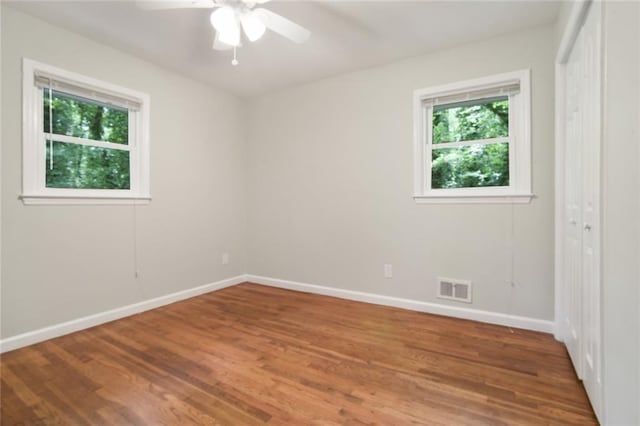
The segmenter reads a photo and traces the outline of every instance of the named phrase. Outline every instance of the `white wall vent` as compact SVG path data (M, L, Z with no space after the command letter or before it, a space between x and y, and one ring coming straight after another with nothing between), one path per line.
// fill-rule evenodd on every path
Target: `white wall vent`
M471 303L471 281L441 277L438 277L438 293L437 297L439 298L458 301L467 303Z

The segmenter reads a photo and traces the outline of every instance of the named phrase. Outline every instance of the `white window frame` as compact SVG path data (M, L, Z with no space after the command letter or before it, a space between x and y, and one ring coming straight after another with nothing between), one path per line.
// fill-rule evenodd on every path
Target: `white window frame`
M149 111L150 107L150 99L148 94L119 86L29 59L23 57L23 173L21 198L25 204L143 204L150 203ZM46 140L48 132L43 126L43 90L34 83L37 73L43 73L54 78L94 92L107 97L120 97L134 100L138 107L128 109L129 127L129 138L127 147L107 142L92 141L73 137L55 137L58 140L88 145L128 150L130 154L130 189L98 189L46 188Z
M433 87L414 90L414 200L418 203L528 203L533 196L531 188L531 115L530 70L527 69ZM509 186L501 187L480 187L435 189L431 188L432 140L433 99L447 97L455 97L469 95L468 100L483 99L481 95L474 96L473 93L490 93L503 87L511 86L516 82L520 84L517 92L508 94L509 102ZM447 147L454 147L467 144L468 143L447 143ZM468 141L474 145L484 141ZM438 105L446 105L446 102Z

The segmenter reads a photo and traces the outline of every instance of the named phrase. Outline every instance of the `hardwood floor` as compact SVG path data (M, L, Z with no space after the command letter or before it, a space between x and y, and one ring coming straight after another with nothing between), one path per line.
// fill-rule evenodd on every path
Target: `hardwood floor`
M422 424L433 425L526 424L597 424L581 383L577 380L565 350L551 335L437 316L254 285L247 283L1 355L1 425L36 424L149 424L221 424L228 425L261 424L300 425L311 424Z

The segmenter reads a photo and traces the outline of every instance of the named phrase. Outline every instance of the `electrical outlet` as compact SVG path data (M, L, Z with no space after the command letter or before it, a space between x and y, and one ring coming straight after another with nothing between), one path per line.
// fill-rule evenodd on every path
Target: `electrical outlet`
M229 254L227 253L223 253L222 256L221 261L223 265L225 265L229 264Z
M388 279L392 278L393 274L393 268L391 264L384 264L384 277Z

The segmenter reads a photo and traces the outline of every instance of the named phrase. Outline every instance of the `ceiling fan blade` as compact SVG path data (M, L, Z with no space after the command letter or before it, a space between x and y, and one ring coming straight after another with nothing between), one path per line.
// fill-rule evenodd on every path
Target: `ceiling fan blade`
M303 43L310 37L310 31L299 25L275 13L263 8L253 9L254 15L269 29L297 43Z
M258 4L264 4L269 2L272 0L241 0L249 9L253 9L254 6Z
M229 50L233 48L231 45L224 43L219 39L219 34L217 30L216 32L213 43L213 49L216 50L222 51Z
M137 0L136 3L137 7L143 10L167 10L189 8L214 8L220 6L213 0L175 0L171 1L153 0Z

